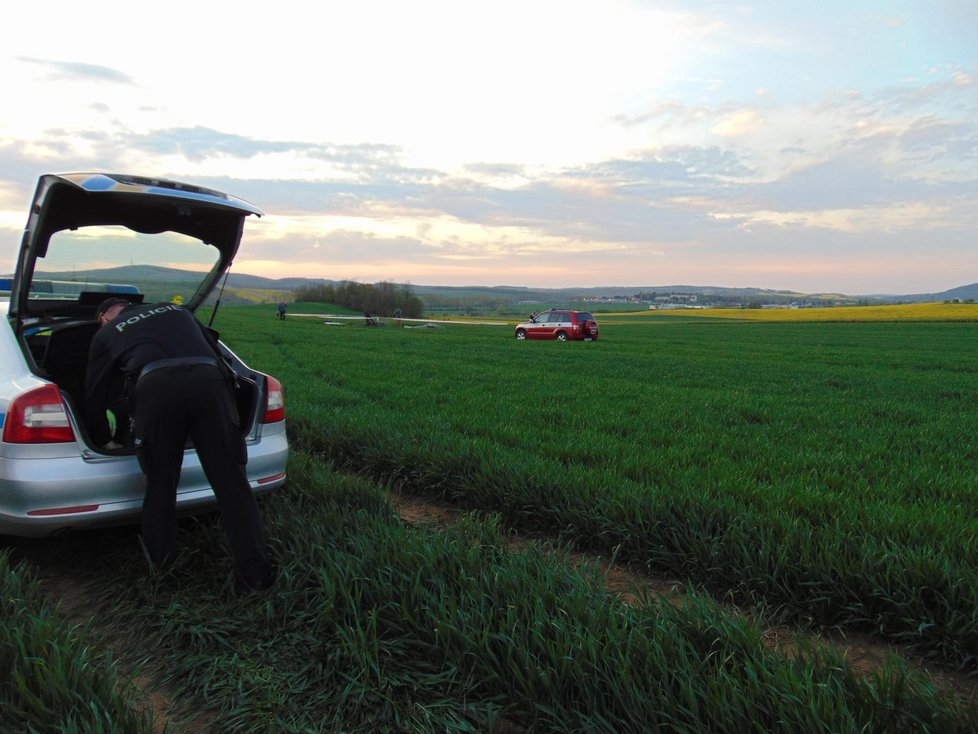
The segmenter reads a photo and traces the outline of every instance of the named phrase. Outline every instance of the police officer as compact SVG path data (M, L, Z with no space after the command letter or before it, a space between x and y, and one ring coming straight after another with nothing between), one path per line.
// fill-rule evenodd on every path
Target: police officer
M104 301L96 311L101 326L91 342L86 378L85 413L89 435L96 445L106 450L120 447L111 434L106 411L113 399L112 390L121 372L134 386L134 439L139 464L147 479L142 511L142 540L152 563L159 569L173 559L176 547L176 494L187 436L191 438L205 474L217 498L234 559L237 591L264 590L274 583L277 573L266 546L263 522L245 470L247 455L229 382L228 367L221 363L213 339L188 309L169 303L142 305L115 298Z

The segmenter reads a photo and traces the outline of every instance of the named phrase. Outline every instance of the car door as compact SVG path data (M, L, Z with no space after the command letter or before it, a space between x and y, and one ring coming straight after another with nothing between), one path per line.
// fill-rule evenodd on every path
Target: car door
M527 327L527 336L531 339L545 339L552 337L552 330L549 321L552 312L542 312L535 317L534 322Z
M551 338L557 338L560 333L570 337L572 330L571 313L564 311L556 311L551 313L551 319L549 333Z

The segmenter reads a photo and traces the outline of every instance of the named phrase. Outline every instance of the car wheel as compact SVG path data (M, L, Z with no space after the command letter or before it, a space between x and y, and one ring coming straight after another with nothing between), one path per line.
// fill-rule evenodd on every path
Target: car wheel
M515 334L515 338L518 340L524 340L527 338L526 331L522 329L518 329Z
M568 340L568 337L566 333L562 331L556 333L555 337L557 341L559 341L564 342Z

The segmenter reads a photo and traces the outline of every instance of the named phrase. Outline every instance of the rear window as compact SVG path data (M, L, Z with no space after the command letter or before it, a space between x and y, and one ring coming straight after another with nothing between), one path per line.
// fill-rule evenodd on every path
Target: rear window
M146 301L171 301L184 302L193 297L209 272L217 263L219 256L217 248L206 245L199 240L172 232L152 234L138 233L120 226L82 228L57 232L52 237L45 257L37 259L29 291L29 301L65 300L79 302L86 292L94 292L97 301L106 293L143 294Z
M578 319L583 322L584 321L595 320L593 316L589 313L585 312L578 312Z

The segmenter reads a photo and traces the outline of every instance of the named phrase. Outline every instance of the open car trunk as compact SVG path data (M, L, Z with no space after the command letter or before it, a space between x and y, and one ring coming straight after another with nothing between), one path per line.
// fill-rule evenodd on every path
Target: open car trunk
M214 291L238 250L245 217L263 214L250 203L208 188L161 179L102 173L46 174L39 179L13 274L0 280L0 289L10 291L8 318L33 373L58 385L69 402L78 431L90 446L83 423L85 376L90 343L99 326L96 315L97 306L108 297L121 297L133 303L179 303L194 312ZM243 433L256 435L264 381L221 345L223 355L239 379L235 388ZM118 427L126 428L131 410L126 399L111 406ZM116 441L124 443L125 435L116 431ZM124 384L112 393L123 395Z

